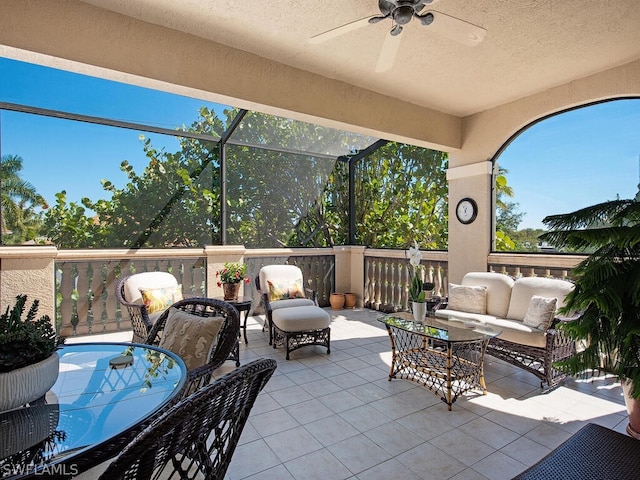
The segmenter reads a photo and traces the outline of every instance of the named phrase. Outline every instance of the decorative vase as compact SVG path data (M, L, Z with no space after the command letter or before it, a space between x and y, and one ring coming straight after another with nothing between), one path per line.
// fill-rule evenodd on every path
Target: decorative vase
M344 295L345 299L344 306L345 309L352 309L355 307L357 299L355 293L345 293Z
M621 383L624 399L628 414L629 423L626 429L628 435L640 441L640 399L631 398L631 392L632 386L630 381L624 379Z
M415 323L423 324L424 323L427 311L427 302L418 302L412 301L412 310Z
M239 290L241 285L240 283L223 283L224 301L237 301L238 299Z
M55 352L44 360L37 363L13 370L9 372L0 373L0 412L18 407L34 401L44 396L57 380L59 369L59 355Z
M334 310L339 310L343 308L345 303L345 295L341 293L331 293L330 297L330 301L331 307Z

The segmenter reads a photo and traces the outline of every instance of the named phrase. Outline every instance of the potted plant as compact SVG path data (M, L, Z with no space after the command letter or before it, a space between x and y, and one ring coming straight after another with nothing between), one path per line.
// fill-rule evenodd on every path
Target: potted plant
M571 374L589 373L595 370L616 375L621 381L629 415L628 434L640 439L640 351L640 200L636 199L608 201L567 214L546 217L543 222L552 229L539 238L559 247L592 253L573 270L575 289L566 297L566 304L562 313L583 312L579 319L561 324L561 329L581 346L577 354L568 360L558 363L557 367Z
M417 243L414 239L414 246L409 248L408 252L409 262L413 270L413 277L409 289L409 296L412 303L412 310L415 322L423 323L427 312L426 293L423 282L421 260L422 256Z
M238 263L231 262L227 263L224 263L224 268L216 272L216 277L220 277L217 283L218 287L222 287L224 292L224 300L237 300L240 287L242 283L249 283L250 279L246 277L247 265L243 263Z
M49 317L45 315L36 320L39 301L35 299L23 320L27 295L18 295L13 308L8 307L0 317L0 411L8 410L29 403L42 397L54 384L58 376L59 358L55 352L60 342Z

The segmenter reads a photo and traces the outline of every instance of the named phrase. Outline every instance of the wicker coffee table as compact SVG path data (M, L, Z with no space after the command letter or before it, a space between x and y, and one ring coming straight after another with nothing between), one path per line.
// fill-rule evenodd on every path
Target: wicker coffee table
M486 347L490 339L500 334L500 330L479 324L465 323L456 320L450 321L427 317L425 324L414 322L412 314L402 312L382 316L379 319L386 327L390 337L392 350L392 364L388 379L399 378L411 380L427 388L447 404L449 410L460 395L473 388L480 388L486 395L486 387L484 379L483 364Z

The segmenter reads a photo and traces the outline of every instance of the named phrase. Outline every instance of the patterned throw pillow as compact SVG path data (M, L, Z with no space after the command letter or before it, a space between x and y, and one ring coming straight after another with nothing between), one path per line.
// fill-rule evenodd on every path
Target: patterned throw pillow
M182 285L159 288L145 288L141 287L140 290L142 296L142 300L149 314L160 311L164 311L174 303L183 299L182 289Z
M162 338L159 347L172 351L181 357L190 371L207 363L212 350L215 346L217 336L224 322L224 317L201 317L170 307Z
M557 303L557 298L547 298L534 295L532 297L523 321L527 325L542 330L548 329L554 317Z
M304 291L301 280L297 280L286 283L275 283L267 280L269 291L269 300L274 301L286 299L301 298L305 298Z
M453 284L449 283L449 296L447 309L471 313L482 314L486 314L486 304L487 286L466 286Z

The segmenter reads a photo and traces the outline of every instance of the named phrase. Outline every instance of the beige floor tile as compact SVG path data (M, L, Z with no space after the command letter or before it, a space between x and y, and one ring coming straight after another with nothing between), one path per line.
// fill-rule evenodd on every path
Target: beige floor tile
M359 434L332 445L327 448L334 456L354 474L358 474L391 458L392 454L379 446L372 441L363 434Z
M450 412L438 396L415 383L400 379L388 380L391 350L387 332L377 320L380 313L365 309L332 311L332 354L326 355L326 349L314 346L292 352L292 360L286 361L283 347L275 349L268 345L268 334L262 331L262 318L251 317L248 322L249 345L239 344L242 363L264 356L278 360L278 369L257 399L226 476L227 480L366 480L389 479L395 480L438 479L468 480L509 479L541 458L588 422L597 423L624 433L626 414L618 383L610 377L599 377L593 380L569 379L562 385L549 391L540 390L538 378L508 363L486 356L485 367L488 395L474 389L457 400ZM233 362L227 362L221 372L234 369Z

